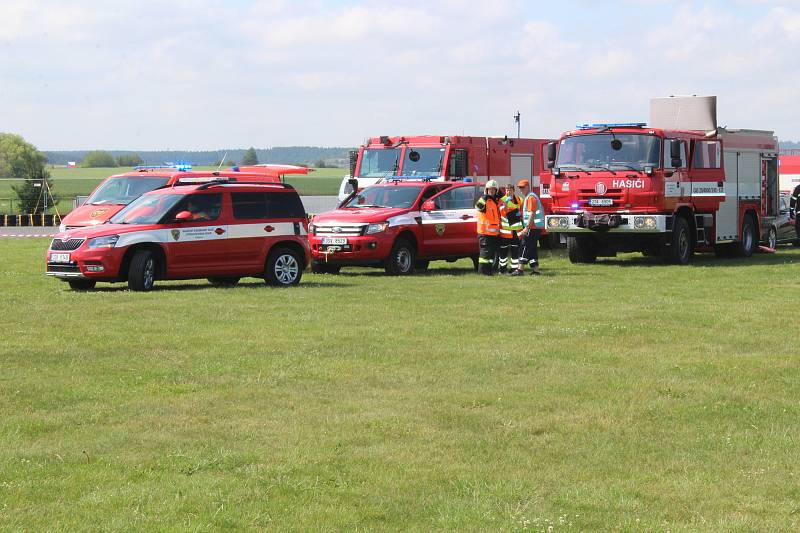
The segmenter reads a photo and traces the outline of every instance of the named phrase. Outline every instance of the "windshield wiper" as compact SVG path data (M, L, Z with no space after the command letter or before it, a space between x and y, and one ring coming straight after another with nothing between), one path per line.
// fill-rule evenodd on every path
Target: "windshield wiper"
M614 163L609 163L609 166L619 166L636 171L641 171L641 169L634 166L630 164L626 163L616 162L612 162Z

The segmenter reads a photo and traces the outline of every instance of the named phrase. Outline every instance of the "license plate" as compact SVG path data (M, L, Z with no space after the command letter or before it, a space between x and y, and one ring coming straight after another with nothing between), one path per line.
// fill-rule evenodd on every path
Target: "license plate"
M611 198L591 198L589 201L589 205L594 206L609 206L613 205L613 199Z
M56 263L70 263L70 253L52 253L50 256L50 261Z
M344 245L348 242L346 238L338 237L323 237L322 242L323 245Z

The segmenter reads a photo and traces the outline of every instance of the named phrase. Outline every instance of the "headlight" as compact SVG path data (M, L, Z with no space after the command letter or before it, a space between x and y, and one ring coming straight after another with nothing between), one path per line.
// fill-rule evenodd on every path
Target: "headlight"
M388 225L388 222L383 222L379 223L372 223L367 226L366 235L372 234L379 233L387 229Z
M111 235L109 236L100 237L94 238L89 240L88 244L88 248L114 248L119 238L119 235Z
M552 228L558 227L560 218L556 217L550 217L548 220L548 226Z
M312 223L311 222L308 226L308 230L311 235L316 235L316 226Z
M59 232L64 232L66 230L66 226L65 223L62 222L59 226Z
M559 218L559 226L562 228L566 228L569 226L569 222L567 217L563 217Z
M638 216L634 218L634 227L637 229L654 229L657 227L657 223L655 217L649 216Z

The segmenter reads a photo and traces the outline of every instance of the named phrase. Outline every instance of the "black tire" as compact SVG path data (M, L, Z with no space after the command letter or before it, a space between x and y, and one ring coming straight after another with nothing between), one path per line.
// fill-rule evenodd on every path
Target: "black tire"
M385 272L390 275L408 275L413 273L415 261L415 251L412 245L405 239L400 238L395 241L390 254L385 263Z
M426 260L416 260L414 264L414 266L415 270L420 271L427 271L429 267L430 263L430 261Z
M777 245L777 229L773 226L771 226L768 233L767 242L767 246L772 249L776 249Z
M475 255L476 256L471 256L471 259L473 263L473 268L475 272L479 271L480 262L479 264L479 256Z
M136 291L148 291L152 289L154 284L157 269L156 260L153 253L147 250L137 250L134 254L131 260L128 275L128 285L131 290Z
M240 280L240 277L209 277L208 280L211 285L217 287L228 287L228 288L236 286Z
M758 243L756 226L753 215L748 214L744 218L741 229L740 239L736 246L737 255L744 257L750 257L754 252Z
M578 235L574 236L567 236L567 245L568 255L571 263L595 263L597 256L597 252L593 237L586 235Z
M694 245L691 233L691 228L688 221L683 216L677 216L674 220L672 232L668 242L663 251L663 258L666 263L681 265L687 265L692 261L694 250Z
M77 291L83 291L92 289L96 286L96 281L92 280L84 279L78 279L76 280L68 280L68 283L71 289Z
M313 273L318 274L339 274L341 266L337 265L332 265L325 262L317 261L312 259L311 265L311 269Z
M271 285L276 286L286 287L299 284L302 274L302 259L296 251L287 247L281 247L272 251L268 257L265 272L265 282Z

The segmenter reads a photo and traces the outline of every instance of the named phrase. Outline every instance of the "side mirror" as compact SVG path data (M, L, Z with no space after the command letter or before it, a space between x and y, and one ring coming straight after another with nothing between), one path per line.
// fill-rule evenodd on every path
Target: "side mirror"
M436 209L435 202L432 200L426 200L422 205L422 211L430 212Z
M554 168L556 160L556 142L551 142L547 144L547 168Z
M348 183L354 193L358 191L358 181L356 178L352 177L348 179Z
M358 158L358 151L349 151L349 162L350 176L355 178L356 165Z
M175 220L181 222L191 220L193 214L189 211L181 211L175 215Z

